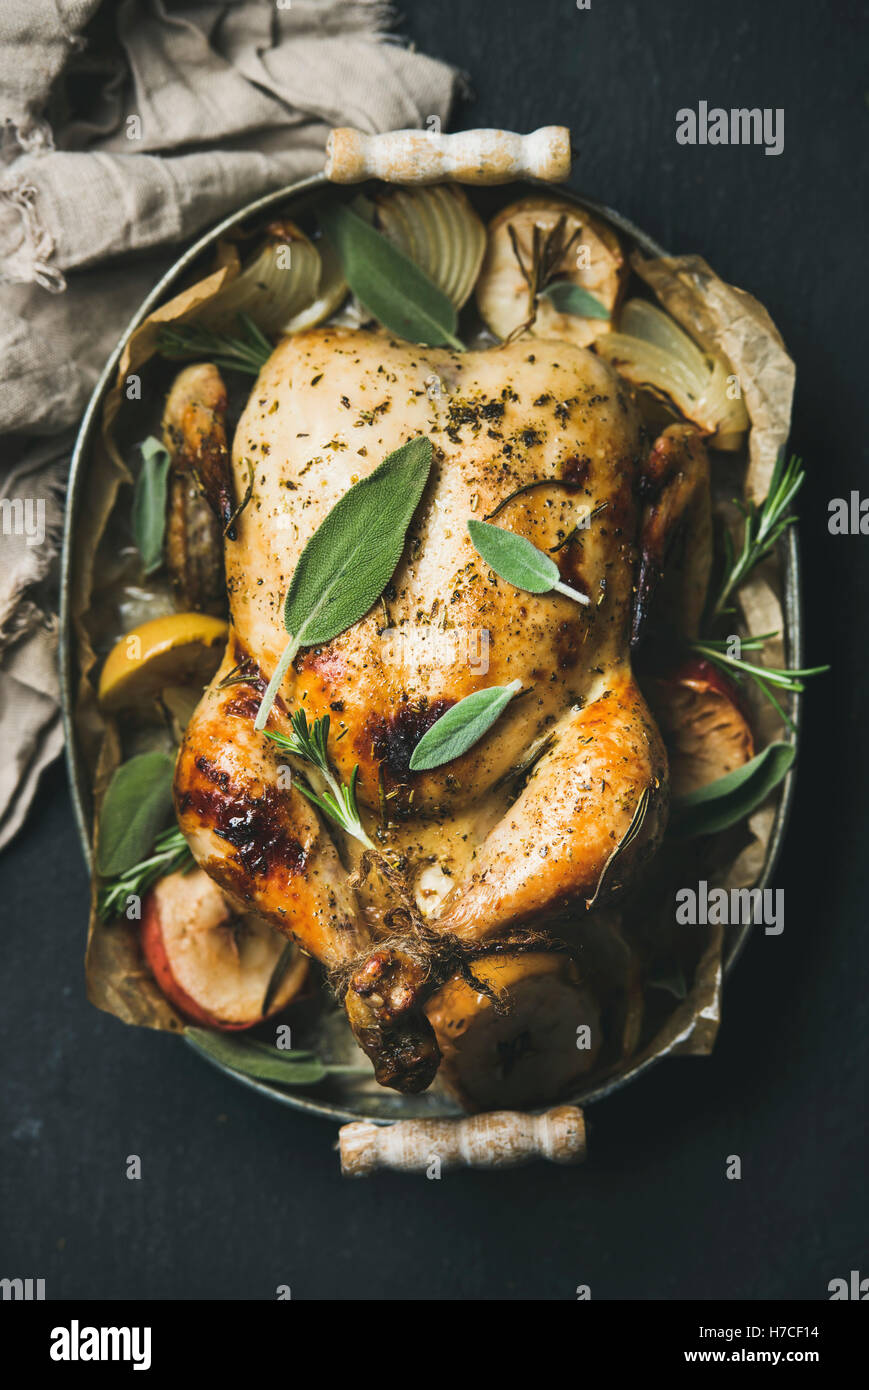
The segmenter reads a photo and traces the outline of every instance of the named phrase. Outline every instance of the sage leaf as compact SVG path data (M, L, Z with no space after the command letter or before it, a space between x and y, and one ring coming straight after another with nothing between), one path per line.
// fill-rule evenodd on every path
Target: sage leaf
M539 297L545 297L551 302L558 312L585 318L610 319L610 312L594 295L576 284L566 280L552 282L541 291Z
M326 1066L310 1052L282 1051L263 1044L239 1039L197 1028L186 1027L185 1036L198 1052L214 1062L254 1079L286 1085L311 1085L322 1081L328 1073Z
M479 741L499 717L510 701L523 687L518 679L502 687L494 687L474 692L446 711L424 735L415 748L409 762L410 771L431 770L457 758Z
M135 483L132 510L132 528L136 545L141 555L146 576L159 569L162 563L166 516L167 492L170 455L159 440L152 436L140 443L142 463Z
M293 575L285 601L284 616L287 631L299 637L303 646L327 642L364 616L392 576L403 551L406 533L428 480L432 459L432 443L426 436L417 436L386 457L370 474L351 487L333 507L304 548Z
M124 763L115 771L103 800L99 820L97 863L98 873L104 878L124 874L151 852L157 835L169 819L172 808L172 786L174 770L174 758L166 752L152 751L135 756Z
M328 642L364 616L382 592L394 572L403 551L407 529L424 490L432 463L432 447L430 439L419 435L388 455L370 475L352 486L337 502L303 549L286 595L284 613L285 625L291 637L265 693L254 727L261 731L290 662L301 647Z
M488 522L471 519L468 523L468 531L476 550L495 573L516 587L535 594L543 594L555 590L583 604L590 603L587 596L561 582L558 566L551 558L525 538Z
M341 263L345 279L365 308L386 328L406 340L430 346L448 345L463 351L463 345L456 336L457 312L451 301L420 268L375 228L344 204L332 203L318 209L318 218Z
M717 833L741 821L753 811L785 777L795 758L794 744L777 742L771 744L747 763L722 777L675 800L670 822L672 831L682 838Z

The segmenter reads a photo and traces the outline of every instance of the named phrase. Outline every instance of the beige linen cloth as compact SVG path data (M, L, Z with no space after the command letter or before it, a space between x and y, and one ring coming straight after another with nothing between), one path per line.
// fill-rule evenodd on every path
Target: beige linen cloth
M41 772L63 747L56 670L56 587L66 472L74 431L98 374L133 312L185 241L252 197L321 169L327 129L337 124L374 131L421 126L433 115L446 120L458 77L452 68L409 49L386 30L393 16L379 0L187 0L2 0L0 7L0 389L0 775L0 848L7 844L24 820Z

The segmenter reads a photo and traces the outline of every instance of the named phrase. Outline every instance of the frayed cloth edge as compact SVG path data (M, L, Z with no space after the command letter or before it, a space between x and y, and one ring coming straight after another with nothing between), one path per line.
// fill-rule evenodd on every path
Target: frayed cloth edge
M22 240L18 248L0 263L0 283L36 283L51 293L62 293L67 287L66 279L60 270L48 263L54 249L54 241L47 229L41 224L36 207L37 188L23 180L0 189L0 203L14 210L19 216Z

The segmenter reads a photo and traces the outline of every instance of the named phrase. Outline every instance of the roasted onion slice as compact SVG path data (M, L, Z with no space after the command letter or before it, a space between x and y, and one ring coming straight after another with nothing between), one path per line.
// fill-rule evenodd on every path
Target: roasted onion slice
M694 424L707 436L712 447L725 451L739 449L749 422L738 382L723 358L705 353L662 309L644 300L631 298L623 307L619 321L619 330L598 338L595 349L633 383L668 401L680 415Z
M618 239L610 228L580 207L551 198L532 197L511 205L499 212L489 226L486 255L476 290L479 312L492 333L504 341L523 329L536 337L563 339L586 346L608 331L628 271ZM547 293L556 287L575 287L589 297L596 316L561 311Z
M486 236L483 224L462 189L448 184L414 189L389 189L378 193L370 200L374 210L374 222L385 236L416 264L447 296L458 310L470 296L478 276L486 245Z

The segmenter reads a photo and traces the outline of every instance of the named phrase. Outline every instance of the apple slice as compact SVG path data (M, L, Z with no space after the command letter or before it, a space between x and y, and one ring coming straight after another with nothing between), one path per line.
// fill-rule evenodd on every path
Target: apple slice
M737 689L717 667L699 658L692 658L670 674L643 681L643 689L665 742L670 760L671 787L674 796L682 796L719 778L748 762L754 755L754 741Z
M217 885L202 869L175 873L160 879L144 901L141 942L144 956L163 994L185 1017L204 1026L226 1030L247 1029L285 1008L300 990L307 974L307 960L298 950L276 991L267 1015L262 1012L266 991L287 940L271 926L251 914L235 915Z

